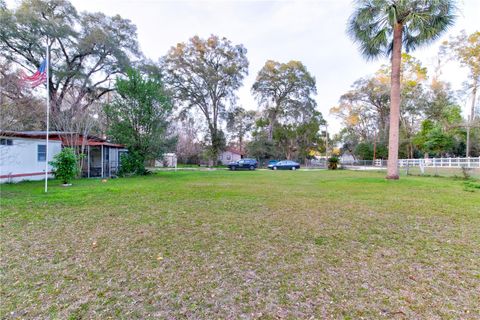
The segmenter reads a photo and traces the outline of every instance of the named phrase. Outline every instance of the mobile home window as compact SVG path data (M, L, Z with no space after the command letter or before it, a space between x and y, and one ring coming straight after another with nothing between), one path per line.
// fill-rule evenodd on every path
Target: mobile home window
M4 138L0 139L0 145L4 145L9 146L13 145L13 140L11 139L2 139Z
M46 161L46 145L38 145L37 152L37 159L39 162L43 162Z

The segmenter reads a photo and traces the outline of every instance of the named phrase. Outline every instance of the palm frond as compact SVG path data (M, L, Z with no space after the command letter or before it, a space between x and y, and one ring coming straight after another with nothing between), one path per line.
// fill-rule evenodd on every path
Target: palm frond
M415 12L412 12L408 17L406 24L408 26L409 32L405 32L404 39L404 44L407 50L412 50L418 47L432 42L438 39L446 30L453 25L456 17L455 13L456 9L455 3L451 0L430 0L428 6L417 7Z
M362 55L368 59L374 59L384 54L388 45L389 38L391 37L391 31L389 27L389 21L388 16L385 15L385 9L388 2L387 0L360 0L356 2L356 10L349 19L348 27L347 31L353 41L359 45Z
M407 51L413 50L419 46L429 43L437 39L454 23L455 19L456 5L454 0L357 0L355 3L355 10L349 19L348 24L347 32L354 42L358 44L363 56L369 59L374 59L383 55L390 55L392 47L393 33L393 29L395 25L400 24L403 26L403 45Z

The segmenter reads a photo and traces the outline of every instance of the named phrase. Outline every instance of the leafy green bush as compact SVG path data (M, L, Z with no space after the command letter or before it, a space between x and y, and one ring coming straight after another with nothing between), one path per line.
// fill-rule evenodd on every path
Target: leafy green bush
M137 152L133 151L129 151L128 153L122 155L120 159L120 167L119 174L120 176L139 175L145 175L150 172L145 168L145 161L144 157Z
M63 184L67 184L71 182L79 172L78 161L77 157L73 148L63 148L60 153L54 156L54 161L51 161L50 164L53 168L53 173L56 178L61 180Z
M339 158L335 157L330 157L328 160L328 169L331 170L336 170L338 168Z

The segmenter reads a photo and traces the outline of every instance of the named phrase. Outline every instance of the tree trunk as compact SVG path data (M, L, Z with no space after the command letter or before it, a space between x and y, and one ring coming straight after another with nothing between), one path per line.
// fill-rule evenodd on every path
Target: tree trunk
M268 141L273 141L273 133L276 124L280 106L279 107L279 102L276 102L275 108L270 110L269 112L268 119L269 119L268 134L267 139L268 137Z
M213 165L217 165L218 159L218 157L222 148L221 141L220 131L219 130L216 122L212 122L214 123L209 123L209 128L210 136L211 140L210 159L213 164ZM209 121L208 117L206 121Z
M476 96L478 83L477 85L477 79L474 80L472 95L472 101L470 119L468 119L467 127L467 131L466 152L466 157L470 157L471 148L470 147L470 131L474 121L475 117L475 112Z
M400 93L401 54L402 46L402 24L397 23L394 27L393 49L392 54L392 63L390 105L390 120L388 153L387 174L387 179L399 179L398 162L399 136L400 105L401 100Z
M273 137L274 121L272 117L270 120L270 122L268 128L268 141L273 141Z
M238 149L242 154L243 152L243 140L245 133L245 131L242 126L244 125L242 123L238 134ZM240 120L243 121L243 120L244 119Z
M471 117L470 121L473 122L475 118L476 113L475 112L476 99L478 83L476 78L474 81L472 93L472 98L471 113Z

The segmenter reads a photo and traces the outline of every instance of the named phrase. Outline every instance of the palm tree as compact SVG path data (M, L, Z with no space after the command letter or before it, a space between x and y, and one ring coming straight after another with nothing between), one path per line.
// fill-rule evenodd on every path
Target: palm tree
M383 55L391 57L392 70L391 75L390 112L389 145L388 158L387 179L398 179L398 157L399 135L400 101L400 79L402 46L404 46L407 52L435 40L454 23L456 8L454 0L357 0L355 4L355 10L348 23L348 32L354 41L359 44L362 54L368 59L378 58Z

